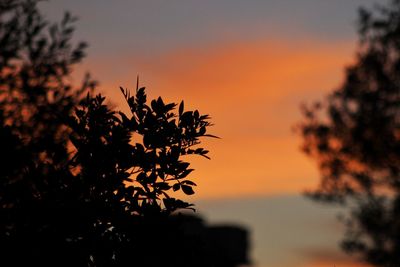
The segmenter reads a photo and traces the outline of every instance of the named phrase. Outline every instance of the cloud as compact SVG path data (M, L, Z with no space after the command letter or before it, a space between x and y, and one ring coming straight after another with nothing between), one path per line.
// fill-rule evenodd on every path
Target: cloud
M308 250L303 251L303 255L307 258L307 266L312 267L369 267L373 267L353 257L351 257L343 253L339 253L338 251L318 249Z
M298 192L317 184L318 173L314 164L299 152L299 138L292 133L292 126L301 119L299 108L301 102L319 98L335 86L339 85L344 65L351 60L352 46L348 41L326 42L319 40L293 40L282 38L244 40L237 42L223 42L204 46L178 47L168 51L151 55L118 55L114 58L101 57L89 62L89 68L99 75L103 85L100 89L110 96L122 109L126 109L118 89L120 85L133 89L136 82L136 74L140 73L141 84L147 86L150 98L160 95L168 101L177 102L184 98L186 107L210 114L215 125L209 130L223 139L205 141L206 148L211 151L212 161L202 160L194 160L195 173L199 186L199 197L220 197L238 195L289 193Z
M353 46L347 42L334 42L326 43L316 40L293 40L281 38L283 39L268 39L216 44L205 47L193 47L177 49L155 57L137 58L143 72L154 74L156 80L170 93L183 93L210 100L214 98L218 104L223 96L226 100L238 98L253 101L255 97L263 97L272 100L290 95L294 92L315 89L314 86L322 85L327 82L332 83L332 77L337 78L337 74L342 72L342 67L349 59L349 48Z

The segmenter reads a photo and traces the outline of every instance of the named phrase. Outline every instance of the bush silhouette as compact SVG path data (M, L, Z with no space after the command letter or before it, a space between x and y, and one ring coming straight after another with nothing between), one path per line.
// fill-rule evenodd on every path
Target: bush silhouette
M185 111L183 100L180 104L166 103L160 98L147 102L144 88L137 88L133 97L125 88L121 90L130 108L131 114L114 111L104 104L105 98L91 93L95 83L87 75L81 87L75 88L70 82L72 67L83 59L85 44L81 43L74 47L71 43L73 18L67 13L60 24L48 24L40 13L35 0L8 0L0 2L0 142L2 149L2 167L0 171L0 240L2 266L214 266L207 257L200 257L207 255L201 236L183 230L185 226L183 217L171 218L171 214L181 209L193 209L192 204L173 197L173 191L181 191L188 195L193 194L195 183L187 177L193 170L185 159L188 154L207 158L208 151L198 146L202 137L215 137L206 133L210 124L208 115L202 115L197 111Z
M309 194L316 200L342 204L348 207L351 213L344 220L347 226L346 236L342 243L342 247L345 251L360 256L363 260L376 266L400 266L400 152L400 137L399 133L400 111L400 1L393 0L388 6L378 6L373 11L360 9L359 31L360 37L359 47L355 63L347 68L345 79L342 85L331 93L325 100L303 108L304 120L299 127L304 141L303 146L304 152L317 160L321 172L321 182L318 188Z

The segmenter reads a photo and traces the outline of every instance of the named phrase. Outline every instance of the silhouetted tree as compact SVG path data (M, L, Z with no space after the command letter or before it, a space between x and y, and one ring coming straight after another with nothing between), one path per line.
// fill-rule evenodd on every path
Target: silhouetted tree
M400 265L400 1L392 0L388 6L378 6L372 11L360 8L359 33L361 38L355 64L347 68L345 80L342 85L328 96L325 101L304 108L304 121L299 127L304 140L303 150L317 161L322 175L319 188L310 194L317 200L347 205L352 212L345 220L347 227L347 233L342 245L344 250L362 257L362 259L376 266L394 267Z
M139 266L215 266L213 262L205 265L210 259L200 233L192 234L184 230L186 221L182 219L171 220L170 215L180 209L192 208L192 204L172 197L169 192L181 190L186 194L191 195L196 184L186 177L193 171L182 157L188 155L199 155L207 158L208 151L197 147L201 137L210 136L205 131L210 124L208 115L200 115L198 111L184 111L184 103L180 102L178 114L173 112L177 104L171 103L165 104L161 98L151 101L151 106L147 105L144 88L138 88L135 96L130 97L128 91L123 91L132 112L130 116L110 110L104 103L104 96L86 97L65 126L70 127L70 138L75 149L65 168L53 168L46 162L40 163L52 171L44 172L36 166L27 165L22 171L18 162L24 157L31 162L29 149L7 125L1 128L0 134L4 139L4 147L10 147L10 162L16 165L2 171L2 180L9 183L0 188L0 198L2 206L3 260L7 264L17 266L32 264L43 266L125 266L132 264ZM158 242L165 244L157 249ZM11 179L18 176L17 182Z
M79 89L74 87L71 82L71 72L74 66L83 59L86 44L82 42L76 45L71 44L71 38L74 31L73 23L76 19L67 12L60 23L51 24L47 22L37 8L38 0L5 0L0 2L0 102L6 123L12 126L13 132L21 136L25 144L29 144L31 152L44 157L49 161L57 161L59 156L64 159L62 151L67 138L63 124L75 106L95 84L87 75ZM48 140L52 140L53 146L49 145Z
M192 208L192 204L173 197L169 191L181 191L190 196L196 183L186 178L193 171L183 157L187 155L199 155L207 158L208 151L198 146L201 137L210 136L205 132L210 125L208 116L195 111L185 111L183 101L175 114L176 104L163 102L161 98L151 101L148 105L144 88L137 88L134 97L127 90L121 89L131 111L130 115L114 111L104 104L104 97L88 93L96 84L87 77L80 88L74 88L70 81L72 67L82 59L85 44L71 45L74 18L67 13L61 23L50 25L43 18L38 9L36 0L7 0L0 2L0 138L2 160L0 174L0 245L1 265L8 266L203 266L206 259L200 257L204 251L200 237L184 231L182 219L171 220L170 215L179 209Z
M76 231L68 238L79 244L93 243L87 247L90 261L96 266L126 266L131 262L141 266L204 266L201 257L201 243L192 243L187 240L186 233L179 230L183 226L176 221L171 221L169 217L176 210L189 208L193 205L172 197L169 192L181 190L186 194L190 195L194 193L193 188L196 184L186 177L193 171L183 157L187 155L199 155L207 158L208 151L198 146L201 137L210 136L206 132L209 124L207 115L200 115L198 111L184 111L184 102L180 103L177 115L174 111L177 105L173 103L164 103L161 97L151 101L148 106L144 88L137 88L135 96L130 96L129 91L121 88L131 111L130 115L110 110L104 103L104 98L100 95L93 98L89 96L76 111L69 124L72 130L71 140L76 150L70 162L77 187L71 191L78 193L74 198L79 200L79 207L74 207L75 211L80 209L79 223L81 227L83 218L86 225L82 231ZM150 248L156 246L155 240L164 240L165 244L161 251L156 252ZM176 249L181 246L181 242L189 245L177 253Z
M73 88L70 76L73 66L81 61L84 55L85 44L81 43L75 46L71 44L74 18L67 13L59 24L51 24L47 22L37 8L38 0L5 0L0 2L0 125L1 145L0 198L0 237L1 247L8 248L1 252L3 260L23 259L26 255L40 255L37 251L44 250L39 244L51 243L45 240L52 238L51 231L57 231L54 227L59 214L56 213L59 203L69 200L63 196L73 178L68 169L68 130L65 124L75 107L95 84L87 75L80 88ZM43 230L48 232L47 236L41 234ZM16 266L16 263L9 263L8 266ZM56 240L61 236L53 235Z

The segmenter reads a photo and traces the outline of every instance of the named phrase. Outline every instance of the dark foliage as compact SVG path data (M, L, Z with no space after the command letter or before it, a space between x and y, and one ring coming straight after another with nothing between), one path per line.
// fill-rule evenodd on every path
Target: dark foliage
M182 219L171 219L169 215L180 209L193 209L191 204L171 196L171 191L181 191L188 195L193 194L195 183L187 177L193 170L184 158L187 154L207 157L208 151L197 146L200 142L200 138L208 136L207 131L209 117L196 111L184 111L184 104L165 103L159 98L148 103L144 88L137 88L134 96L130 96L129 91L120 88L131 110L130 115L114 111L104 104L104 97L99 95L94 97L89 93L95 84L87 77L80 88L74 88L70 81L70 76L73 66L83 58L85 44L71 45L74 18L67 13L61 23L52 25L45 21L37 8L37 0L7 0L0 2L0 122L1 167L0 174L0 257L3 266L214 266L206 263L204 244L201 237L186 230Z
M72 44L71 39L74 29L72 24L76 19L67 12L60 23L51 24L44 19L37 7L38 0L6 0L1 2L0 18L0 102L6 122L12 126L13 132L19 135L23 138L24 143L28 144L31 152L46 158L50 161L58 161L58 154L63 157L62 149L65 145L66 139L65 129L62 125L70 114L76 104L85 96L87 91L94 87L95 83L87 76L79 88L74 88L71 82L71 72L74 66L81 61L84 56L85 43ZM49 146L48 140L52 140L53 146ZM56 146L61 144L61 148Z
M205 133L209 124L207 115L200 115L198 111L184 111L184 102L180 102L178 114L173 112L177 104L172 103L164 103L161 97L151 101L151 106L147 104L144 88L137 88L135 96L130 96L128 91L121 88L132 113L129 117L125 113L110 111L104 103L104 97L99 95L93 98L88 97L81 107L76 110L76 116L71 117L70 125L73 130L71 140L77 151L70 164L79 168L79 179L88 183L83 186L89 189L88 197L100 198L101 202L108 203L112 206L120 206L130 214L145 215L164 213L169 214L178 209L192 207L188 203L170 197L167 191L175 191L182 190L185 194L190 195L194 193L193 186L197 185L186 177L194 170L189 168L189 162L183 161L181 156L190 155L199 155L207 158L208 151L195 146L200 143L199 138L206 136L214 137Z
M183 230L186 222L179 218L171 221L170 214L180 209L192 208L192 204L171 197L169 191L181 190L187 195L193 194L195 183L186 177L193 171L182 157L191 154L207 157L208 151L197 147L200 138L206 136L206 128L210 126L207 115L201 115L196 111L184 111L182 101L177 114L173 113L176 104L165 104L161 98L151 101L151 107L147 105L144 88L140 88L132 98L124 91L132 113L131 117L111 110L105 105L103 96L87 97L67 122L70 139L75 149L64 168L54 168L46 160L40 163L48 170L28 165L21 169L19 165L12 165L2 173L4 183L1 187L0 196L3 237L2 241L5 262L17 266L32 264L42 266L127 266L133 263L139 266L211 266L204 263L210 261L202 237L189 234ZM4 138L4 147L11 147L10 163L18 162L25 157L28 163L31 159L29 149L17 135L12 133L10 126L4 126L0 133ZM22 250L24 257L19 257Z
M71 44L73 29L72 24L74 20L68 13L59 24L50 24L44 20L37 7L38 0L6 0L0 2L0 130L1 141L0 202L0 246L7 249L0 251L4 266L19 266L6 260L21 259L28 255L40 255L39 251L44 251L43 246L61 238L50 233L58 231L59 221L64 218L63 209L58 209L62 202L68 201L65 189L72 179L67 164L69 160L67 151L68 131L65 123L77 104L95 84L87 77L80 88L74 88L70 82L72 67L81 61L84 55L85 44L81 43L75 46ZM53 247L58 247L56 241ZM29 261L29 256L24 259ZM47 235L41 233L46 231Z
M317 160L322 176L319 188L309 194L316 200L347 205L352 213L345 220L348 227L342 246L346 251L362 257L362 259L376 266L400 266L400 99L400 1L394 0L387 6L376 6L374 12L361 8L359 26L360 40L356 63L347 69L344 83L327 97L325 101L303 109L305 119L299 128L304 140L303 148L306 153Z

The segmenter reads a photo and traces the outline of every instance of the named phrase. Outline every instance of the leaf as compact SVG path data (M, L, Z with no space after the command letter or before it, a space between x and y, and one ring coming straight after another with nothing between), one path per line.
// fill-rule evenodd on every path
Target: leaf
M156 100L152 100L151 103L151 107L153 110L154 111L158 114L159 112L159 105L157 101Z
M209 134L206 134L202 136L208 137L217 138L218 139L222 139L220 137L213 135Z
M146 148L150 148L150 147L152 143L152 139L150 135L149 134L145 134L143 137L143 143Z
M181 115L179 119L180 119L180 121L184 126L191 125L193 120L193 113L192 111L188 111L186 112L185 112Z
M174 211L178 209L190 209L194 211L196 210L194 208L190 208L194 205L178 199L172 198L166 198L162 200L167 210L170 212Z
M208 156L202 153L203 154L199 154L202 156L207 159L211 160L212 159Z
M200 129L198 134L202 136L206 133L206 127L204 126L203 125Z
M180 179L187 177L194 169L186 169L188 170L184 170L178 177Z
M172 187L166 182L159 182L155 184L157 188L163 191L166 190L168 190Z
M146 88L142 87L138 89L137 90L136 96L137 102L140 105L144 105L146 103L147 99L147 97L145 93L145 89Z
M181 181L181 184L185 184L193 186L197 186L196 183L192 182L194 181L187 180L183 180L185 181Z
M155 183L157 179L157 175L153 172L148 176L148 182L151 183Z
M177 183L173 185L173 191L178 191L180 188L180 183Z
M165 175L164 171L160 168L159 170L158 168L158 176L162 179L164 180L165 179Z
M120 111L121 112L118 112L122 119L123 123L125 127L130 125L130 120L124 113Z
M190 195L194 194L194 192L191 186L185 185L181 185L182 190L185 194Z
M141 173L137 175L136 180L136 181L141 182L145 181L145 180L147 177L145 173L143 172L141 172Z
M162 110L165 106L165 105L161 97L158 97L157 102L157 103Z
M197 148L195 151L196 154L200 154L205 150L202 148Z
M119 87L121 91L125 98L126 99L130 98L128 97L128 93L127 90L126 92L124 88L120 86L121 87Z
M180 117L183 113L184 109L184 101L181 101L180 105L179 106L179 115Z
M181 152L179 146L172 146L171 149L170 153L171 159L171 160L176 161L179 159L180 153Z
M199 118L199 114L198 110L195 110L193 114L195 119L198 120Z
M175 103L172 103L165 105L164 110L164 112L168 112L175 108L176 104Z

